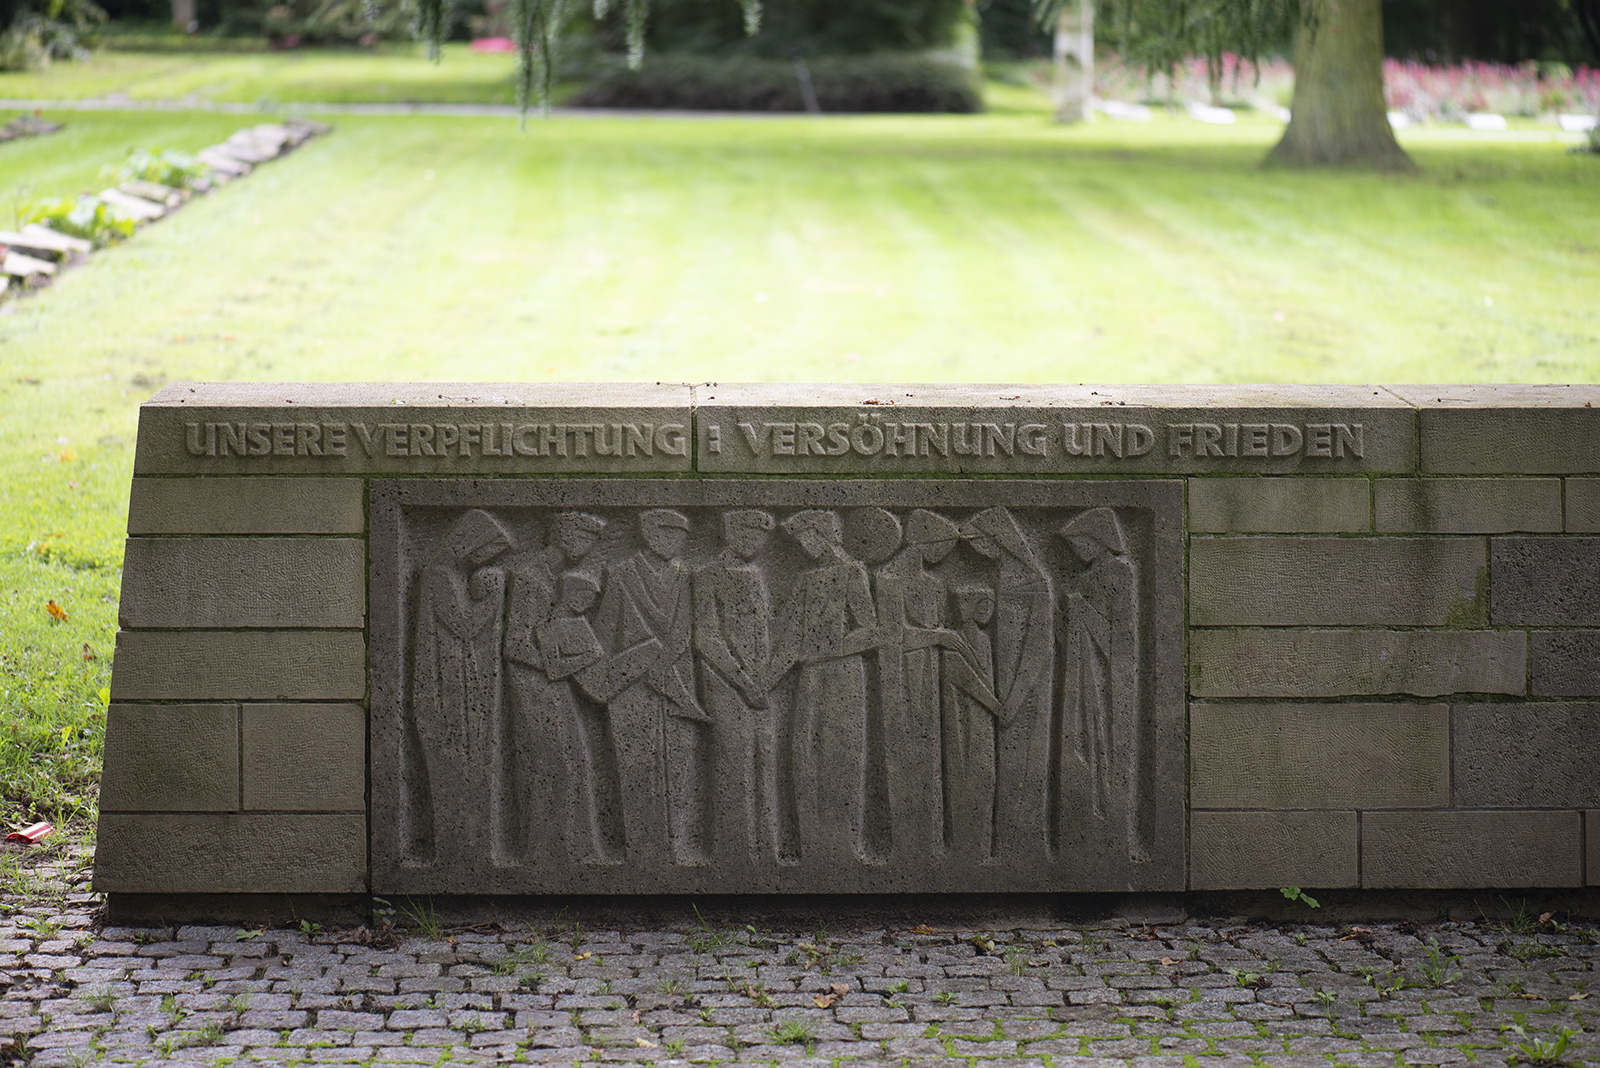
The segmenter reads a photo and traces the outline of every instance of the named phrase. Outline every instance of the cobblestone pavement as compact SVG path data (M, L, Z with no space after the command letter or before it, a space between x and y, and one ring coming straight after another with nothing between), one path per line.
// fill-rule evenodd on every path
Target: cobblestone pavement
M86 892L87 873L70 860L29 873L22 894L0 898L0 1063L45 1066L115 1063L222 1065L231 1063L408 1065L511 1063L893 1065L1227 1068L1539 1063L1600 1064L1600 930L1555 922L1265 926L1224 920L1148 925L1119 921L1028 929L957 929L925 926L801 931L713 925L695 918L649 930L557 926L459 929L422 937L357 930L97 927L99 898Z

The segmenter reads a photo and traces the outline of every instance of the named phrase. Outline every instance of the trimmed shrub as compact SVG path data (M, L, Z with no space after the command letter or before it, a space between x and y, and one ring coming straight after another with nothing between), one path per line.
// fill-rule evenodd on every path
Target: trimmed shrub
M801 112L805 107L795 66L791 61L735 56L721 58L683 54L648 55L641 70L630 71L619 64L601 72L566 103L578 107L775 112ZM973 74L960 66L922 56L881 54L862 56L825 56L805 61L822 112L969 113L982 111L982 102Z

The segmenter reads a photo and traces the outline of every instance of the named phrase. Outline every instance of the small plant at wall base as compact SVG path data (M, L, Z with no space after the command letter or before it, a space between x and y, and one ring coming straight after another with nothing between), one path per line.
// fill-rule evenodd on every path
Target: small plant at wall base
M1320 907L1320 902L1303 891L1299 886L1291 885L1278 888L1279 892L1292 904L1303 904L1310 908L1315 909Z
M1525 1059L1527 1063L1538 1066L1552 1066L1561 1064L1573 1033L1570 1029L1563 1029L1553 1037L1548 1039L1537 1036L1529 1036L1521 1024L1512 1024L1502 1028L1518 1038L1527 1036L1530 1041L1517 1043L1517 1049L1521 1051L1522 1057L1511 1057L1513 1062Z

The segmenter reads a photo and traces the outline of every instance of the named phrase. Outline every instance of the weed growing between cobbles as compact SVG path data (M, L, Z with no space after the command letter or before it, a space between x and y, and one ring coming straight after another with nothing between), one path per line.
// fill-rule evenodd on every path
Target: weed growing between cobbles
M1494 922L1261 925L1227 921L951 926L906 920L795 928L711 920L689 909L678 921L624 930L565 916L541 924L419 930L402 920L388 929L93 928L94 896L83 892L82 853L64 852L30 874L51 896L1 896L0 1044L35 1068L106 1062L440 1063L469 1064L531 1061L641 1063L667 1057L698 1063L784 1063L802 1055L842 1066L857 1062L915 1064L948 1058L1003 1068L1092 1057L1096 1065L1232 1068L1261 1065L1580 1064L1600 1056L1600 1011L1589 996L1600 960L1595 927L1542 913L1525 932ZM1528 941L1546 950L1525 960L1502 949Z

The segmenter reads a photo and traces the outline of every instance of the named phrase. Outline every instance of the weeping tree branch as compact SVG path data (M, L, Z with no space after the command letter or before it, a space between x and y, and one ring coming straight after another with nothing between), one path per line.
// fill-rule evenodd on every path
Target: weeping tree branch
M552 90L558 73L560 40L571 12L571 0L511 0L508 10L518 57L517 98L524 122L529 111L537 105L548 118ZM429 60L437 62L452 21L453 0L411 0L414 34L425 43ZM638 70L644 57L650 0L622 0L628 67ZM752 37L760 30L763 0L740 0L745 34ZM607 17L611 0L592 0L592 10L596 21Z

